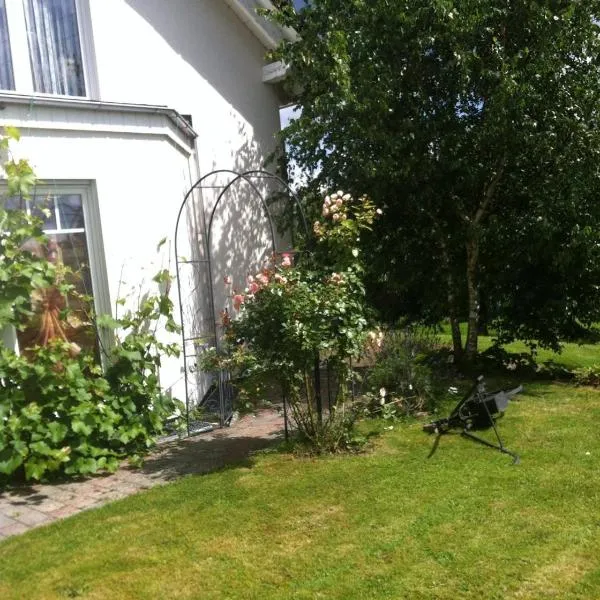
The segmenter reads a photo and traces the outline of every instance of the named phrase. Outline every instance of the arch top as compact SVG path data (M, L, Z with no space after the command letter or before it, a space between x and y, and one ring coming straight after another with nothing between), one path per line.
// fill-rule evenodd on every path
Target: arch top
M266 170L249 170L240 172L229 169L216 169L199 178L187 191L177 213L174 244L176 275L180 315L181 332L183 347L183 370L184 376L188 433L190 433L190 413L197 405L201 397L203 402L212 387L205 390L201 386L198 368L201 345L194 342L199 338L193 324L186 323L184 309L191 307L194 315L197 306L207 306L206 322L210 329L210 336L216 348L219 342L215 308L215 292L213 282L213 262L211 238L216 211L222 203L232 196L231 191L237 184L242 183L249 187L252 196L261 205L260 217L268 228L268 234L273 252L277 249L273 214L267 200L268 191L262 185L266 181L274 182L283 192L281 200L292 206L299 218L301 228L308 240L309 231L304 210L298 197L283 178ZM199 203L194 210L194 218L193 231L187 228L188 241L203 260L186 261L179 256L180 224L190 222L182 218L186 207L196 190L211 189L217 195L209 214L202 194L197 199ZM221 426L227 423L233 413L233 398L228 391L227 377L220 372L217 385L218 391L219 419ZM202 285L194 283L191 291L183 294L181 272L183 263L196 262L196 268L204 270L205 276L193 275L202 281ZM218 176L223 176L223 185L212 185L210 179ZM199 214L201 222L195 221Z

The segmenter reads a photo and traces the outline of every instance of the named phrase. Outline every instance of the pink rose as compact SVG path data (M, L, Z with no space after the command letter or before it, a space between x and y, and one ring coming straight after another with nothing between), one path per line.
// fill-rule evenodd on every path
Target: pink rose
M265 273L261 273L256 276L256 278L257 282L261 285L267 285L269 282L269 278Z
M282 259L281 266L284 268L288 268L292 267L292 257L289 253L285 253L282 255Z
M258 284L254 281L250 283L248 287L249 294L253 295L257 293L258 292L260 288Z
M233 296L233 305L235 310L239 311L242 305L245 301L245 297L241 294L237 294Z

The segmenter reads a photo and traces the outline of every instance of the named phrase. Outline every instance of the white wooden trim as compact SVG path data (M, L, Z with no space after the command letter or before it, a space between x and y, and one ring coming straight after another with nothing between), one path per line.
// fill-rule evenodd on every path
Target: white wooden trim
M16 90L26 94L31 94L34 90L31 68L29 53L29 48L25 18L23 0L6 0L6 8L9 38L13 64L13 71Z
M169 121L173 131L175 130L185 138L185 143L178 142L183 146L193 149L195 139L199 136L186 120L175 110L165 106L155 105L97 101L79 97L67 97L48 94L25 95L8 91L0 91L0 122L7 118L1 111L10 105L27 109L27 127L33 127L32 111L37 108L62 109L56 113L62 115L61 121L73 121L73 130L77 129L82 122L91 127L95 127L94 123L98 122L97 114L103 112L109 115L114 113L133 114L144 114L150 116L163 116ZM111 117L103 117L104 122L110 121ZM51 122L57 122L53 118Z
M86 91L86 97L93 100L100 100L100 94L94 43L93 40L93 31L89 0L76 0L76 8L82 57L84 65L84 76Z

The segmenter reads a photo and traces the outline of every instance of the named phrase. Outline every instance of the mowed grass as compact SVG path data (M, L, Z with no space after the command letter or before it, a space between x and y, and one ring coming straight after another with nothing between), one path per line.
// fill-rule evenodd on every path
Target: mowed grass
M368 454L308 459L277 453L258 455L250 465L181 480L0 543L0 596L3 600L80 598L101 600L148 599L453 599L600 599L600 435L600 392L561 384L531 383L499 423L506 446L520 453L521 465L512 465L509 457L451 434L442 438L436 453L429 459L433 438L421 432L420 423L398 425L386 432L381 424L370 424L382 431Z
M600 366L600 348L598 344L588 343L564 343L560 352L539 348L535 356L536 361L540 364L550 361L569 370L584 367ZM530 353L530 348L523 342L518 341L502 346L508 353ZM478 351L483 352L493 345L493 336L479 336L478 343ZM442 342L451 346L452 340L449 325L444 324L439 335ZM461 331L464 343L466 337L467 327L466 323L461 323Z

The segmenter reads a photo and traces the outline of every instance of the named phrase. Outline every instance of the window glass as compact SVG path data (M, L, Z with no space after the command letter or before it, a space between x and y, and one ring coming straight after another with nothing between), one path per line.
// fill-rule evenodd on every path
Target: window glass
M6 12L5 0L0 0L0 89L7 90L15 90L13 71L12 58L10 47L10 41L8 31Z
M54 197L50 196L34 196L36 197L29 202L30 211L32 215L42 220L43 221L45 230L53 229L57 229L57 222Z
M69 229L84 228L84 219L82 203L80 195L62 195L57 198L58 209L60 216L61 227L64 228Z
M67 266L71 272L58 275L74 286L74 293L66 297L62 296L56 287L37 291L32 296L32 304L35 315L28 327L17 334L19 346L22 350L33 345L47 342L49 335L67 340L99 356L96 331L91 320L93 305L93 293L81 194L38 194L25 202L25 209L30 213L41 218L48 240L45 245L33 243L27 246L28 250L57 264ZM5 206L17 208L23 205L23 199L8 199Z
M76 96L86 96L82 54L78 28L77 15L75 0L24 0L25 14L34 87L36 92Z

